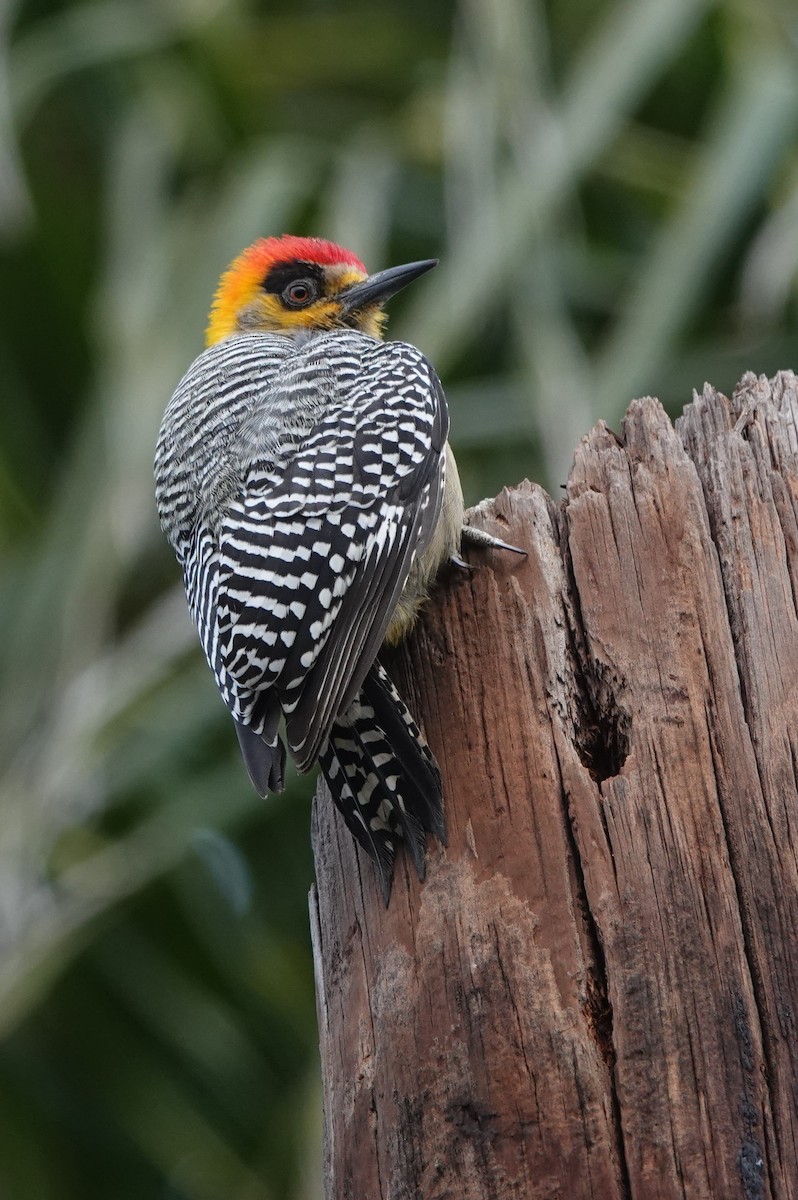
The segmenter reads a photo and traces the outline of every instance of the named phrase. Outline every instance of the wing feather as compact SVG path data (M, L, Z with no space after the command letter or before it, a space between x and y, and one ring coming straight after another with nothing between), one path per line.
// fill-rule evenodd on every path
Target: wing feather
M423 552L437 523L442 503L448 415L442 389L430 364L418 350L400 343L379 343L358 335L335 335L328 339L338 345L358 340L359 370L328 373L335 382L325 412L281 469L253 460L240 493L227 510L220 531L219 611L227 618L220 651L225 670L256 707L258 693L273 688L285 713L288 744L300 769L307 769L319 755L337 715L355 698L383 640L415 556ZM249 441L257 443L257 413L247 420ZM244 704L238 719L249 720Z

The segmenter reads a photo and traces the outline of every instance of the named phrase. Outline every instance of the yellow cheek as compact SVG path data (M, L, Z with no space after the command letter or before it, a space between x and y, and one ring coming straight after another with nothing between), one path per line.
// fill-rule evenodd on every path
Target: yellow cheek
M321 301L305 309L295 310L286 309L277 297L271 294L261 294L239 309L235 317L235 323L232 331L244 332L258 330L289 332L305 328L321 328L332 327L337 321L337 307L333 302Z
M296 311L283 310L283 325L294 328L331 328L340 322L339 306L333 302L320 301L304 309Z

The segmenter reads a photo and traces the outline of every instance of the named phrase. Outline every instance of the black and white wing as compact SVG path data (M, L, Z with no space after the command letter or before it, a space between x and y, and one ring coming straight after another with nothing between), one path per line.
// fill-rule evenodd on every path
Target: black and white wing
M415 556L427 547L442 505L448 415L441 385L422 353L403 343L382 343L355 333L336 333L309 341L306 362L294 366L282 416L291 452L274 451L274 420L279 408L272 399L260 430L257 407L246 421L246 438L254 448L238 495L229 503L222 518L205 585L213 590L215 629L206 649L223 693L240 723L273 741L280 709L285 715L287 741L299 769L309 769L320 753L336 717L354 701L382 642ZM310 429L292 439L292 414L304 413L321 395L323 402Z

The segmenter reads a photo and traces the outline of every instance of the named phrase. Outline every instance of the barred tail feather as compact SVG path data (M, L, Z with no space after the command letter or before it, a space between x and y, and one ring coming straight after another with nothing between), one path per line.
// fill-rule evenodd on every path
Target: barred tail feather
M390 895L395 847L400 838L406 842L420 879L425 877L425 831L434 833L443 843L446 839L440 772L428 745L380 663L373 664L357 698L335 724L318 761L335 802L357 842L376 863L386 904Z
M401 765L406 784L411 787L411 797L403 787L404 800L414 800L408 806L408 811L418 818L424 830L433 833L444 846L447 840L443 803L441 774L436 760L424 736L382 665L375 661L360 692L374 708L377 722L385 732L386 739Z
M358 785L354 779L351 786L347 779L346 773L335 751L332 736L319 757L319 764L323 775L328 784L332 798L354 839L375 863L385 904L389 902L392 882L396 835L387 826L372 828L372 824L363 813L352 789Z

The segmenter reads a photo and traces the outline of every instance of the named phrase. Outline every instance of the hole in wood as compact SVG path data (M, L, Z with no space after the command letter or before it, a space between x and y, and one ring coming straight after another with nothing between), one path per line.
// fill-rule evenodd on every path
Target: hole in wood
M574 733L574 741L580 760L595 781L599 783L620 774L629 751L631 723L630 714L617 702L613 691L605 680L593 678L579 705L579 716Z

